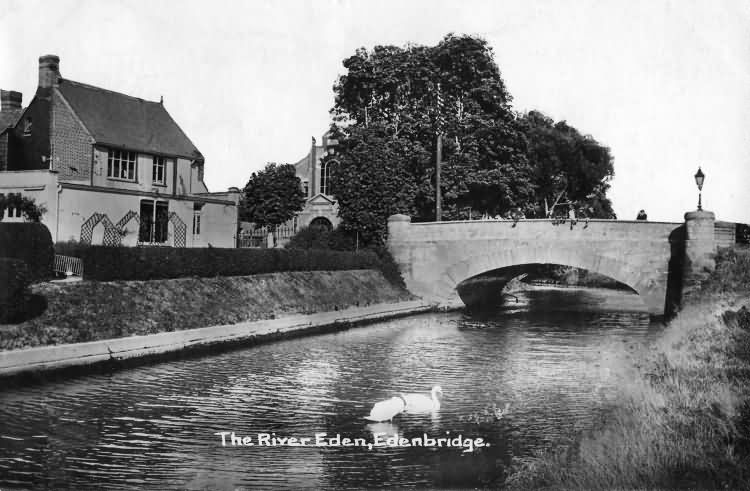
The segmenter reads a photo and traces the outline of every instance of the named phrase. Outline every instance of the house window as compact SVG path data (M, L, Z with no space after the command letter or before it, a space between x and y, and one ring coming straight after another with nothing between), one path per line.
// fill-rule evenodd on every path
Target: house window
M200 236L201 232L201 215L203 204L194 203L193 226L193 236Z
M132 181L136 181L136 153L122 150L110 150L108 152L108 158L107 177L114 179L118 179Z
M139 242L144 243L167 243L168 235L169 213L168 202L163 201L141 200L140 207L140 217Z
M153 158L152 179L152 183L158 185L166 185L166 175L167 163L170 160L163 157L155 156Z
M27 117L24 122L24 127L23 136L26 137L31 136L32 132L32 121L31 117Z
M305 196L309 196L309 182L307 181L303 181L303 189Z
M320 182L320 193L326 195L331 195L332 191L330 185L330 180L331 174L337 161L335 160L328 160L321 163Z
M320 193L324 194L328 194L329 189L329 170L330 166L328 162L324 162L321 164L320 183Z

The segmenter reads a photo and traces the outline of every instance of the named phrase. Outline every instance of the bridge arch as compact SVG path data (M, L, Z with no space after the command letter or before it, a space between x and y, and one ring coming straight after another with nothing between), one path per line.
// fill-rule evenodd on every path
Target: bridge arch
M665 287L651 275L638 271L625 259L605 255L586 247L581 247L578 243L576 247L565 247L533 246L491 251L474 255L467 251L469 255L445 266L436 284L435 293L441 303L454 304L461 300L457 288L463 281L490 271L523 266L533 264L555 264L580 268L606 276L626 285L640 295L647 306L655 311L664 309Z

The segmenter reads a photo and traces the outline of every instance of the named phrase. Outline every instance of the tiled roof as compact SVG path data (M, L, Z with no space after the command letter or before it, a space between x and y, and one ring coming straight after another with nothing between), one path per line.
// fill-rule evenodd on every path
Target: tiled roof
M16 110L0 112L0 132L10 126L15 126L18 120L23 112L23 109L16 109Z
M148 101L81 83L68 80L61 80L58 87L60 91L97 143L140 151L177 156L193 159L203 159L202 155L169 114L161 103Z

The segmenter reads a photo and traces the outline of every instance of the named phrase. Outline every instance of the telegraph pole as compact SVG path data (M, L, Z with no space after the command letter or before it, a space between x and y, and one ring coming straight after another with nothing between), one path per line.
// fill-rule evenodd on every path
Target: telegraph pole
M443 108L443 104L442 95L440 89L440 85L438 82L437 87L437 95L436 142L436 168L435 175L436 197L436 221L442 221L441 194L441 186L440 171L442 156L442 142L443 120L443 116L442 112Z
M436 221L442 221L441 195L441 179L440 172L442 152L442 135L440 131L438 131L437 138L436 165Z

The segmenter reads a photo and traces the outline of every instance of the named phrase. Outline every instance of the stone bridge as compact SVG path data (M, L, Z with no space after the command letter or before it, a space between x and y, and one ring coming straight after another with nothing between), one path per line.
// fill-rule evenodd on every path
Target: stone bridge
M652 316L667 313L678 304L683 287L693 287L714 268L712 256L716 249L714 213L697 211L686 213L684 223L605 220L580 220L573 224L568 220L563 223L542 219L512 221L494 220L414 223L405 215L390 216L388 224L388 246L400 268L408 289L415 294L443 305L472 304L478 297L461 290L466 281L489 272L496 281L491 287L495 290L533 265L548 264L572 266L605 275L626 285L638 293Z

